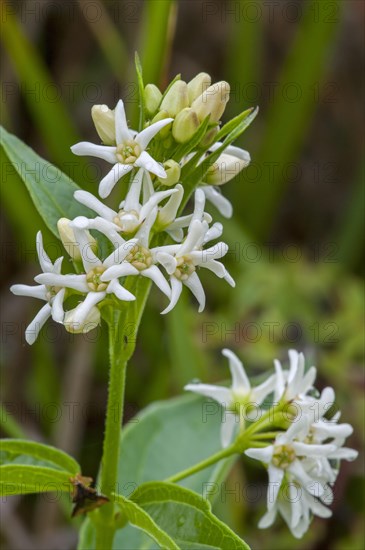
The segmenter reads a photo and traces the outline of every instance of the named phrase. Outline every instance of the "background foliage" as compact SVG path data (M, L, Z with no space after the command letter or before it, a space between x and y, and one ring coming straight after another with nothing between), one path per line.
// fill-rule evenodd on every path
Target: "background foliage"
M203 276L208 295L208 309L199 316L188 294L168 317L159 317L159 295L153 292L144 317L136 353L129 368L126 421L152 401L180 394L183 385L196 377L212 382L227 378L228 371L219 349L228 346L238 353L255 376L271 368L272 357L284 358L288 344L302 350L319 369L321 386L334 385L343 417L356 427L350 446L363 447L363 303L360 282L364 236L362 222L363 140L361 91L363 58L362 29L364 5L360 0L287 2L223 2L151 0L147 2L31 0L2 3L2 86L1 123L82 185L95 192L104 166L94 160L86 163L70 154L69 147L79 139L95 139L90 110L93 103L105 103L113 107L119 97L124 98L132 125L137 116L137 87L133 64L134 50L139 50L146 81L163 86L179 72L186 81L200 71L210 72L214 80L228 79L232 89L228 115L234 115L251 106L260 105L260 115L238 144L251 152L253 163L225 188L235 207L235 217L225 224L225 237L230 246L229 267L237 282L235 292L221 284L217 293L213 279ZM13 298L7 289L13 282L30 281L36 272L34 241L37 228L43 229L50 256L59 256L59 246L41 221L15 171L5 161L2 168L3 300L2 337L2 429L5 436L25 436L60 447L75 456L87 475L96 476L101 450L107 375L105 331L98 330L85 336L71 336L53 324L44 330L37 344L30 349L24 342L23 331L37 304ZM1 502L3 548L75 548L76 535L68 497L30 496ZM262 471L239 461L214 500L214 512L255 548L276 550L293 547L293 538L281 523L271 531L259 531L255 526L264 509L265 477ZM323 522L317 519L297 548L361 549L364 534L361 514L363 479L362 459L344 466L336 488L332 520Z

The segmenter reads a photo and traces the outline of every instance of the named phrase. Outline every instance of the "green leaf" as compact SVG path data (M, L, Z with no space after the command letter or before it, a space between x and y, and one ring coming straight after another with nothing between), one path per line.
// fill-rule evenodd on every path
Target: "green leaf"
M1 128L1 143L8 158L25 184L36 207L49 229L58 237L57 222L59 218L64 217L71 219L79 215L92 216L91 210L78 203L73 197L75 191L79 188L72 180L53 165L40 157L34 151L15 136L9 133L3 128Z
M135 503L127 499L121 495L114 495L115 500L121 508L123 516L127 519L130 524L140 529L150 536L161 548L165 548L169 550L179 550L179 546L177 546L170 536L159 527L157 523L152 519L150 515Z
M135 65L137 76L139 95L139 107L140 111L139 130L140 131L144 130L145 114L145 105L144 90L143 73L141 63L137 51L135 54Z
M139 487L130 498L147 512L165 532L171 536L181 549L190 549L207 548L225 550L243 549L248 550L247 544L238 537L231 529L212 514L209 502L190 490L173 484L161 482L150 482Z
M215 141L219 141L223 139L225 136L229 134L239 126L254 110L255 109L251 108L246 110L230 120L220 129L215 138Z
M70 473L62 470L41 466L18 464L8 464L0 466L0 495L3 496L19 494L24 494L60 491L65 492L70 492L72 485L70 481Z
M24 464L25 460L28 466L30 459L32 466L42 461L42 464L66 471L68 476L73 475L81 471L79 464L69 455L62 451L54 447L40 443L19 439L4 439L0 441L1 464L5 464L17 462L17 465Z
M144 482L159 479L164 479L199 462L220 450L221 407L217 404L195 395L187 394L180 397L154 403L145 409L123 429L119 468L119 492L128 497L134 488ZM214 483L216 473L219 468L219 465L205 469L179 483L203 495L209 483Z

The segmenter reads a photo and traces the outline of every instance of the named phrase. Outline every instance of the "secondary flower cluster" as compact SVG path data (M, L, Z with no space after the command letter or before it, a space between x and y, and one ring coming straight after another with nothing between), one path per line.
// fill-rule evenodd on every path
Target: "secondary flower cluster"
M103 199L109 196L118 181L124 177L128 190L117 208L112 208L87 191L77 190L73 198L95 215L79 216L72 220L61 218L58 223L58 231L65 248L75 263L76 274L61 274L62 257L52 263L44 250L41 232L37 236L37 252L43 273L34 278L38 286L13 285L10 290L15 294L36 297L46 302L26 330L26 340L30 345L34 342L47 319L51 317L71 332L88 332L100 323L102 307L107 304L119 307L125 302L135 300L134 294L123 285L125 276L145 277L153 281L170 301L162 313L167 313L176 305L184 285L189 288L199 303L199 312L205 308L205 294L197 272L199 267L205 268L234 286L233 280L220 260L227 252L229 247L223 242L210 245L211 241L218 239L224 230L221 223L212 223L212 216L204 211L207 197L226 215L230 215L231 205L211 183L225 183L250 162L247 151L214 140L219 130L221 117L229 97L229 85L223 81L212 86L209 75L202 73L187 84L177 77L163 96L156 86L146 85L142 105L143 123L140 132L129 130L123 101L119 100L114 111L104 105L92 107L92 116L102 144L78 143L71 148L75 154L98 157L112 164L112 168L100 182L99 195ZM195 188L193 213L180 215L190 194ZM64 308L67 300L74 307Z
M232 377L232 388L202 384L188 384L185 389L213 398L221 404L224 412L221 433L222 445L226 448L232 441L238 452L243 452L249 457L260 461L268 471L269 482L267 496L268 511L259 522L259 527L264 528L272 525L279 512L295 537L300 538L308 529L313 515L324 518L331 517L331 510L325 506L333 501L332 484L336 481L341 460L355 460L358 451L344 447L345 440L353 431L351 424L339 423L340 413L330 414L335 401L335 393L331 387L325 388L319 396L313 386L316 376L316 367L311 367L305 372L304 355L293 350L289 350L290 368L284 369L279 361L275 360L275 373L259 385L252 387L242 364L232 351L225 349L222 354L228 358Z

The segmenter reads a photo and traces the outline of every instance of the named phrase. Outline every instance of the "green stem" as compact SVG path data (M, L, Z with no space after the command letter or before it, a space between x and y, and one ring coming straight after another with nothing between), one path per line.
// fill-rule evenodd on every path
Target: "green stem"
M208 458L168 478L164 481L173 483L192 475L216 463L224 458L234 455L237 451L235 444L231 446L221 450L214 454Z
M100 491L112 500L112 493L116 491L120 442L123 413L126 371L127 361L125 356L122 352L123 348L117 337L118 333L117 327L117 323L109 322L109 345L110 367L108 395L105 430L101 468ZM98 521L96 523L96 550L111 550L115 532L114 511L114 504L111 502L100 509Z

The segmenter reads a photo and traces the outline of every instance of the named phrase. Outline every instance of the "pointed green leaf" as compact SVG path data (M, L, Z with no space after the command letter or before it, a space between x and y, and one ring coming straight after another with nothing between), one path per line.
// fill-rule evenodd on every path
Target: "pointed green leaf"
M18 464L30 463L34 465L41 462L44 465L63 470L69 475L74 475L81 471L79 464L69 455L63 451L54 447L40 443L19 439L4 439L0 441L0 454L1 464L17 463Z
M70 492L72 485L70 481L70 473L65 471L42 466L18 464L7 464L0 466L0 495L3 496L21 494L39 493L46 492Z
M71 219L79 215L92 216L92 211L75 201L73 197L75 191L79 188L72 180L53 165L37 155L34 151L15 136L9 133L3 128L1 128L1 144L8 159L12 164L25 184L38 211L51 231L58 237L57 222L59 218L64 217Z

